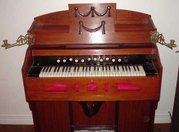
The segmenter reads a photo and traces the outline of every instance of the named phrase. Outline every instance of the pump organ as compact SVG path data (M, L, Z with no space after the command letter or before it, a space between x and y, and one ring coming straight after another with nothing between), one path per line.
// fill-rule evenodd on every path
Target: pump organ
M151 42L150 37L152 32L156 31L150 15L132 11L116 9L116 4L111 3L105 4L69 4L69 10L52 13L36 17L31 27L28 32L32 37L32 43L28 47L22 71L24 86L26 97L33 115L34 124L36 132L67 132L74 131L79 132L87 130L89 131L120 132L146 132L153 131L154 116L160 96L160 92L162 69L158 52L156 45Z

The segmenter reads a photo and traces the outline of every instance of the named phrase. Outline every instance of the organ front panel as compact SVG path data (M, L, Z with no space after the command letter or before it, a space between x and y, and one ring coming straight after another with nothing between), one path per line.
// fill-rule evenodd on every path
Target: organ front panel
M69 10L52 13L36 17L31 27L28 32L32 37L32 44L28 47L22 71L25 92L27 101L32 112L36 132L81 132L85 131L114 132L146 132L153 131L153 127L155 111L157 107L157 103L160 97L160 92L162 69L158 52L156 45L151 42L150 37L152 32L157 31L149 15L132 11L116 9L115 3L108 3L106 4L73 4L69 5Z

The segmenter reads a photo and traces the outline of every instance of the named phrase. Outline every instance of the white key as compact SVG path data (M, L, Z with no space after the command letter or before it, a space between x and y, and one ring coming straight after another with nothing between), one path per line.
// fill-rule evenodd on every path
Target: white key
M44 71L46 67L42 67L41 71L39 75L39 77L43 77Z
M115 76L114 67L115 66L110 66L110 75L111 77Z
M133 66L130 66L131 74L131 76L136 76L136 74Z
M78 76L81 77L82 77L82 68L84 67L80 66L79 69L79 71Z
M56 70L54 74L54 77L58 77L58 73L60 68L60 66L58 66L57 65Z
M50 67L47 66L46 71L45 69L44 77L48 77L48 72L49 74Z
M125 66L121 66L121 76L126 76L126 73Z
M136 76L140 76L140 74L138 66L135 65L134 67L136 75Z
M97 78L99 75L99 68L101 67L97 66L96 68L95 75Z
M92 74L91 69L92 69L90 65L88 68L88 73L91 78Z
M60 66L58 73L58 77L62 77L62 72L63 66Z
M140 76L146 76L145 72L141 64L140 66L139 64Z
M70 66L67 66L66 75L66 77L69 77L70 71Z
M122 76L122 67L118 65L116 68L118 69L116 69L117 73L117 76Z
M62 66L61 70L60 71L60 77L64 77L64 72L65 66Z
M74 66L72 66L70 72L69 77L73 77L74 73Z
M79 67L75 66L74 69L73 77L76 77L77 72L77 68Z
M106 66L103 66L103 75L104 77L108 75L107 74Z
M63 77L67 77L68 71L67 73L68 69L68 66L65 66L64 69L63 73Z
M54 76L54 71L55 67L53 66L51 69L50 74L49 72L49 77L54 77L53 74Z
M85 67L84 65L81 69L81 74L80 72L81 76L81 77L85 77Z
M102 66L99 66L99 71L98 69L97 76L100 77L98 76L103 76L102 70Z
M116 68L115 64L113 67L112 65L113 75L113 76L117 76Z
M130 71L128 65L126 67L126 76L130 76Z

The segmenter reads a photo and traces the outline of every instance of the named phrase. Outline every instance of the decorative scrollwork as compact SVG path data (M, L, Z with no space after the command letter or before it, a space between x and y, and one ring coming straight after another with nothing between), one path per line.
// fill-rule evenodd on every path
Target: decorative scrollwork
M79 34L83 33L82 32L82 28L87 31L90 32L95 32L101 29L102 27L102 34L105 34L105 21L101 21L101 25L99 27L92 29L89 28L85 26L84 25L82 21L79 21Z
M103 16L107 14L108 12L108 17L111 17L111 8L109 5L106 10L102 13L100 13L97 11L96 11L95 7L91 7L90 11L84 14L79 11L78 7L76 7L74 8L75 12L75 17L77 17L79 15L83 17L86 17L90 15L91 13L91 17L95 17L95 15L98 16Z
M163 34L162 34L158 32L153 32L151 35L151 40L153 44L154 42L154 44L158 43L162 45L164 45L171 49L175 48L176 47L178 46L175 44L175 40L170 40L170 43L166 43L164 38Z
M8 40L3 40L4 44L3 43L2 47L5 47L5 49L11 48L17 46L26 45L24 44L30 45L32 42L32 35L28 34L24 35L26 36L21 35L17 38L16 42L13 44L8 43Z

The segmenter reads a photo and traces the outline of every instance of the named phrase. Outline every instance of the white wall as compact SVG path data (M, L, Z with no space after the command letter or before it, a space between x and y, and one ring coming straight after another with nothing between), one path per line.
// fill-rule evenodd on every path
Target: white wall
M34 17L40 15L51 12L67 9L68 7L68 3L75 3L112 2L116 2L118 9L125 9L134 10L146 13L151 14L155 24L159 31L163 33L167 41L172 38L175 39L179 46L179 7L178 9L179 1L177 0L132 0L134 1L128 0L78 0L74 1L70 0L51 0L47 1L41 0L31 0L27 1L23 0L0 0L0 43L2 43L3 39L9 39L9 42L14 42L21 33L25 35L32 22ZM21 73L21 68L27 46L21 46L23 47L14 48L7 50L0 48L0 101L0 124L31 124L32 122L31 113L25 100L23 87ZM163 66L163 77L162 86L161 97L158 108L156 114L156 118L155 122L162 123L166 123L170 122L168 111L172 112L174 96L175 94L177 71L179 63L179 54L175 54L175 52L162 46L158 46Z

